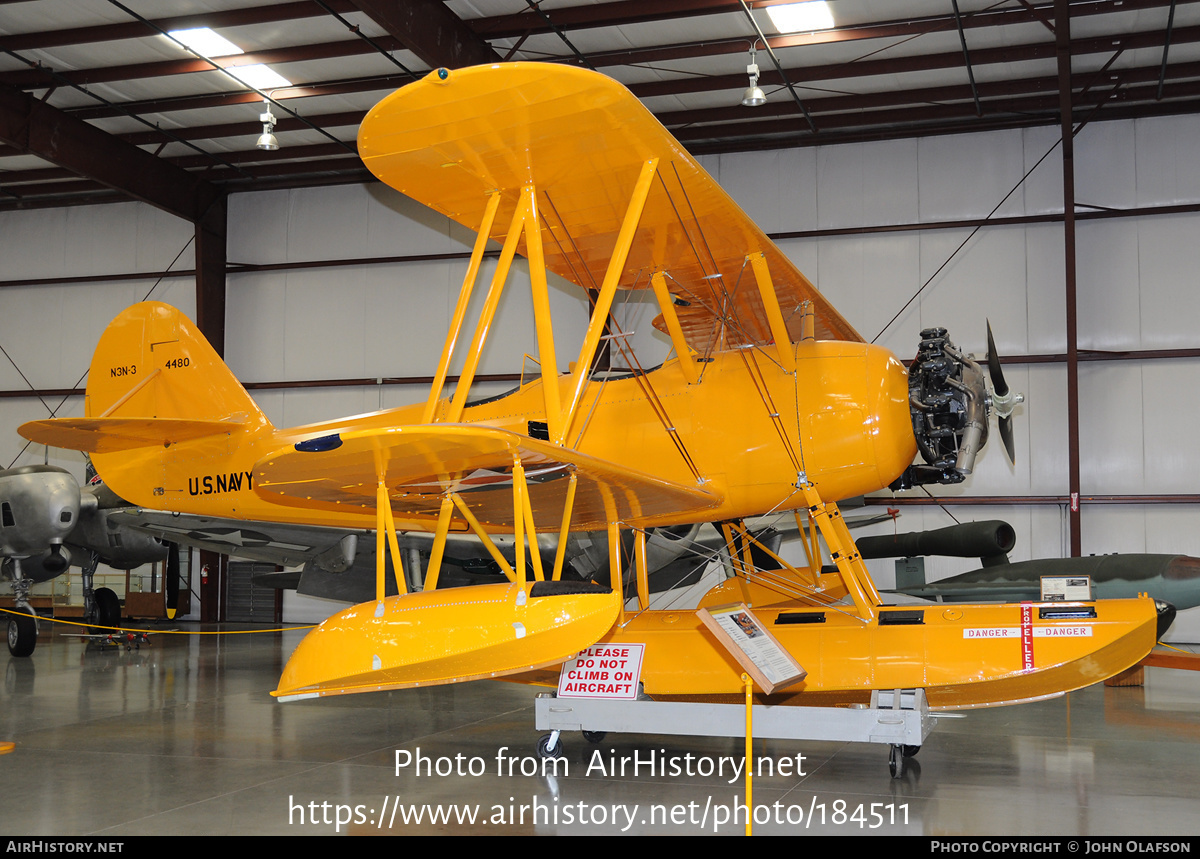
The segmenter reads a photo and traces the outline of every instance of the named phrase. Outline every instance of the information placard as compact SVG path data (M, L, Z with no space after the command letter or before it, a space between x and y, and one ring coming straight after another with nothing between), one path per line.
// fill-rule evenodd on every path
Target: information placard
M697 614L708 628L718 638L763 691L769 694L803 679L808 673L775 638L744 603L698 610Z

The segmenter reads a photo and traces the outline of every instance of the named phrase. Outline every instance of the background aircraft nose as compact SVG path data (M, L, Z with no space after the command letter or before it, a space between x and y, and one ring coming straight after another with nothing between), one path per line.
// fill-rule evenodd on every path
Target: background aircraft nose
M1173 622L1177 613L1175 608L1172 604L1162 600L1154 600L1158 614L1157 625L1157 639L1160 640L1167 631Z

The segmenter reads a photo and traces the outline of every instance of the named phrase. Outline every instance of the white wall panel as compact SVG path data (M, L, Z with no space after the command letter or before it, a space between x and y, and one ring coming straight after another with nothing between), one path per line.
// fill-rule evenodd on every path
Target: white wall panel
M820 266L820 255L823 242L815 239L789 239L780 241L776 244L788 257L791 261L822 293L826 292ZM838 302L839 310L845 306L829 292L830 299Z
M917 139L908 139L839 146L817 147L816 181L819 197L819 228L824 229L867 225L908 224L919 221L919 205L917 155Z
M1136 158L1131 157L1136 145L1134 122L1096 122L1087 124L1074 138L1075 193L1078 212L1086 212L1088 205L1109 208L1127 208L1138 205ZM1056 152L1046 162L1054 161L1060 167L1057 191L1057 203L1052 210L1062 212L1061 153ZM1055 139L1059 136L1055 127Z
M1026 401L1017 407L1013 416L1019 463L1028 462L1031 494L1046 495L1066 495L1069 487L1068 468L1066 384L1065 366L1056 364L1027 365L1023 388L1020 375L1005 368L1005 376L1013 389L1025 393ZM1022 444L1027 432L1027 448Z
M337 268L335 279L330 279L330 271L317 269L296 270L288 273L286 298L282 312L284 319L284 378L289 379L332 379L365 376L364 330L367 311L362 269L358 267Z
M1197 366L1192 359L1139 361L1135 360L1084 364L1080 366L1081 482L1084 494L1194 494L1200 491L1195 443L1195 427L1200 415L1200 396L1196 391Z
M429 262L392 266L370 266L363 271L363 289L360 306L364 316L360 335L364 350L364 376L401 376L434 375L466 268L466 263Z
M1057 145L1060 135L1057 125L1025 129L1021 132L1024 152L1023 169L1028 175L1016 194L1023 198L1024 213L1030 215L1062 212L1062 168L1061 155ZM1078 148L1080 144L1077 139L1076 163L1079 159ZM998 196L992 206L1000 201ZM1079 180L1077 167L1077 185Z
M1123 350L1140 348L1142 344L1141 317L1139 231L1134 221L1122 219L1079 222L1077 226L1077 299L1078 345L1080 349Z
M1087 505L1082 530L1082 545L1084 555L1153 553L1157 550L1149 548L1147 541L1146 521L1150 508L1141 506L1094 504ZM1161 553L1173 553L1178 550L1164 547Z
M241 381L285 381L285 314L288 274L282 270L258 273L232 274L227 277L226 322L226 362Z
M242 263L269 264L287 262L289 247L288 235L289 227L288 213L290 190L275 190L249 194L234 194L229 198L228 217L227 257L230 263Z
M65 210L43 209L39 210L0 213L0 277L6 280L66 276L69 266L83 266L87 260L76 259L74 253L68 253L68 234ZM72 274L80 273L72 270Z
M917 150L920 180L920 220L924 222L955 219L985 217L1020 182L1026 170L1021 131L1016 130L981 134L965 134L921 139ZM995 212L998 217L1024 214L1023 196L1018 190Z
M749 153L737 153L720 156L720 183L764 232L811 229L817 226L817 184L816 151L810 148Z
M1027 352L1022 334L1026 327L1025 281L1026 277L1025 228L1009 226L980 230L955 254L956 249L969 234L969 230L939 230L921 234L921 282L931 281L921 294L919 328L941 326L948 329L953 340L960 348L982 355L986 352L986 320L990 319L994 330L1010 354ZM909 341L915 344L919 329L908 334Z
M1136 144L1135 159L1137 174L1137 203L1141 206L1167 205L1200 200L1200 162L1196 157L1195 141L1200 137L1200 117L1189 115L1139 119L1134 123Z
M1143 411L1141 369L1137 362L1083 363L1079 369L1080 403L1080 457L1081 491L1085 494L1141 494L1147 491L1143 450Z
M1027 311L1026 326L1026 344L1030 354L1049 354L1066 352L1066 333L1065 269L1062 226L1057 224L1030 225L1025 228L1026 272L1025 290ZM1011 340L1020 336L1019 332L996 331L998 347L1004 354L1020 354L1010 348Z
M1146 491L1152 494L1173 493L1200 494L1200 459L1197 455L1197 428L1200 424L1200 365L1193 359L1147 361L1142 364L1143 455Z
M1197 321L1200 317L1200 291L1197 287L1197 276L1200 271L1200 213L1139 218L1130 228L1137 230L1139 255L1139 277L1138 288L1141 299L1141 348L1193 347L1200 344L1200 336L1197 332Z
M369 256L383 256L459 252L470 252L475 236L464 228L381 183L368 186L347 186L365 191L367 224L365 252Z
M831 237L819 241L805 240L819 250L822 292L867 340L871 340L888 324L894 314L920 286L920 236L915 233L890 233L877 236L867 243L857 236ZM919 304L915 302L895 324L890 327L879 342L908 359L916 348L915 334L918 324Z
M377 411L378 391L373 387L335 387L315 389L289 389L282 393L282 407L279 411L277 427L294 427L334 420L344 417Z
M1022 559L1056 558L1070 556L1069 523L1069 511L1065 505L1031 507L1030 532L1029 542L1026 548L1020 550ZM1018 546L1026 545L1020 542Z
M344 185L310 189L300 189L289 192L287 200L287 260L292 262L328 259L362 258L367 255L368 217L367 197L361 185Z

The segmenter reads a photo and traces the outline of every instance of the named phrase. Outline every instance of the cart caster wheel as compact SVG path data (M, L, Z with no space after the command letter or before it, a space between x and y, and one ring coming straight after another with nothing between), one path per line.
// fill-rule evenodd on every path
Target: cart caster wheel
M548 734L539 738L537 745L537 753L540 759L555 759L563 757L563 744L560 738L554 746L551 747L552 735Z
M602 743L606 736L606 732L602 731L589 731L585 730L581 732L583 737L588 743L595 744Z
M915 757L921 749L921 745L903 745L902 750L903 756L906 758Z
M893 779L898 779L903 776L905 765L904 761L903 746L899 745L893 745L890 747L889 760L889 770Z

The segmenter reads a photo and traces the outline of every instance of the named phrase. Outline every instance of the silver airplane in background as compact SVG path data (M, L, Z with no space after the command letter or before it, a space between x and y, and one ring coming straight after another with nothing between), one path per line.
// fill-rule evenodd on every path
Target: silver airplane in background
M85 618L101 626L117 626L120 620L120 602L115 592L107 588L93 589L93 575L100 561L117 569L130 569L168 557L168 546L158 538L125 528L108 518L111 512L127 505L101 483L91 483L81 488L75 477L63 468L47 465L31 465L0 471L0 573L12 583L17 614L7 614L7 637L10 654L19 657L31 656L37 641L37 619L29 599L32 586L62 574L75 562L83 571Z

